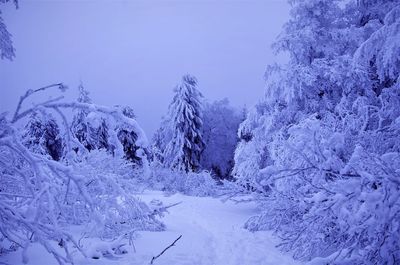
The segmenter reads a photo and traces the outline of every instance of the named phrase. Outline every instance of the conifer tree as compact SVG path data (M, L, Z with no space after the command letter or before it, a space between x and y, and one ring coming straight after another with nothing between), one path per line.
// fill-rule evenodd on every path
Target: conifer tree
M73 118L71 129L73 134L76 138L86 149L90 151L96 148L96 144L95 139L96 130L87 122L87 117L89 113L86 109L78 109L75 114ZM87 103L91 104L92 102L89 96L89 92L85 89L82 83L78 86L79 91L79 95L77 101L80 103Z
M186 74L182 79L182 83L174 89L175 94L169 108L167 116L163 118L162 125L155 138L161 140L154 144L159 151L163 165L172 169L180 171L198 171L200 164L200 157L204 147L204 143L202 137L202 129L203 125L202 116L202 96L197 87L197 81L195 77Z
M141 159L138 155L137 153L140 148L136 143L138 136L134 129L135 128L133 128L127 124L120 124L116 127L118 127L118 131L117 135L119 140L122 144L125 155L125 159L126 159L136 164L140 164L142 163ZM122 112L125 116L129 118L134 119L136 118L132 108L128 106L124 106L126 107L122 107Z
M54 119L50 114L41 114L34 112L30 117L28 122L25 127L25 131L23 135L23 140L25 145L32 151L36 153L48 156L52 159L58 161L62 158L62 154L63 146L62 140L60 136L60 131L58 125Z

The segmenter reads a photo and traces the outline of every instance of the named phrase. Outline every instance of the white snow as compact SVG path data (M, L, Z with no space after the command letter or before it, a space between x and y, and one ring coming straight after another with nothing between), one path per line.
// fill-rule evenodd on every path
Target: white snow
M156 199L162 201L165 206L177 202L183 202L169 209L169 213L162 219L167 227L166 231L160 232L140 232L140 236L134 241L136 252L127 244L124 249L129 250L127 254L105 257L98 259L84 258L75 252L75 260L77 265L138 265L149 264L153 256L157 255L177 238L182 235L181 239L153 263L157 265L267 265L278 265L300 264L292 259L289 254L280 252L275 246L279 241L269 232L257 232L253 233L243 229L243 225L249 217L258 213L255 204L250 202L236 204L230 201L224 203L220 199L207 197L194 197L177 194L166 197L161 192L151 191L146 191L138 196L146 202ZM36 245L28 250L29 264L34 265L50 265L58 263L41 247ZM10 264L14 265L23 264L20 251L0 257L0 264ZM104 242L94 242L88 247L87 252L102 246L107 249Z

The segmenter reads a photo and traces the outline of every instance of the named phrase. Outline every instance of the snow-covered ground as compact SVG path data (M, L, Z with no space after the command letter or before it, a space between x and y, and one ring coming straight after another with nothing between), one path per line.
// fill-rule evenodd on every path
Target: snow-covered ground
M177 194L170 196L164 196L161 192L147 191L138 196L147 202L156 199L161 201L166 205L178 202L182 203L169 209L169 213L162 219L167 227L166 231L160 232L141 232L140 237L135 240L136 253L129 247L129 252L119 258L108 259L103 257L99 259L87 259L77 256L76 263L80 265L138 265L149 264L153 256L157 255L177 238L182 235L181 239L153 263L160 265L204 265L276 265L299 264L288 255L282 253L274 247L279 242L268 232L260 232L252 233L242 228L245 221L252 215L256 214L256 206L252 203L244 203L236 204L229 201L224 203L218 199L207 197L193 197ZM48 265L57 264L46 251L39 246L33 246L28 252L30 265ZM0 257L0 264L22 264L21 256L19 252Z

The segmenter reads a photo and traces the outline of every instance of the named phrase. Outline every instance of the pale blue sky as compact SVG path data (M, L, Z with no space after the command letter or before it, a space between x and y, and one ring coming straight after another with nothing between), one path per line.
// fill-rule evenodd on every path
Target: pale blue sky
M19 9L15 10L11 4L0 6L5 21L12 35L17 57L13 62L0 61L0 87L2 91L0 99L0 111L12 109L20 94L28 88L37 88L54 82L63 82L71 88L67 95L71 99L76 97L76 89L81 79L89 91L94 102L105 105L130 105L135 110L139 122L150 136L158 126L161 116L165 113L172 96L172 89L179 82L182 75L188 73L195 75L199 81L199 87L205 97L212 100L227 97L234 106L252 105L263 95L264 85L263 77L266 65L277 60L273 55L270 46L280 31L283 24L288 18L289 7L285 0L221 1L61 1L37 1L21 0Z

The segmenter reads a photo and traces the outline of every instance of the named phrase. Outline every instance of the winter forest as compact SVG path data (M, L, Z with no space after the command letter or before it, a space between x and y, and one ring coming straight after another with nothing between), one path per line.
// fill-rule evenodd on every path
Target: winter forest
M153 135L146 135L136 117L135 106L98 104L93 99L96 91L85 84L85 79L76 87L57 80L44 86L27 88L11 110L0 112L0 264L10 265L25 264L48 265L55 264L130 265L134 264L255 265L304 264L323 265L400 264L400 0L289 0L290 14L271 48L275 53L287 56L285 63L266 63L264 94L259 94L256 105L243 107L233 106L228 99L214 100L203 97L201 80L189 73L183 73L175 87L169 87L174 93L162 118L153 122L159 126ZM12 32L0 12L0 52L2 60L12 63L19 55ZM0 11L6 7L17 13L25 1L0 0ZM75 90L78 98L64 97L64 91ZM37 95L52 95L42 100L37 100ZM141 98L150 103L151 99Z

